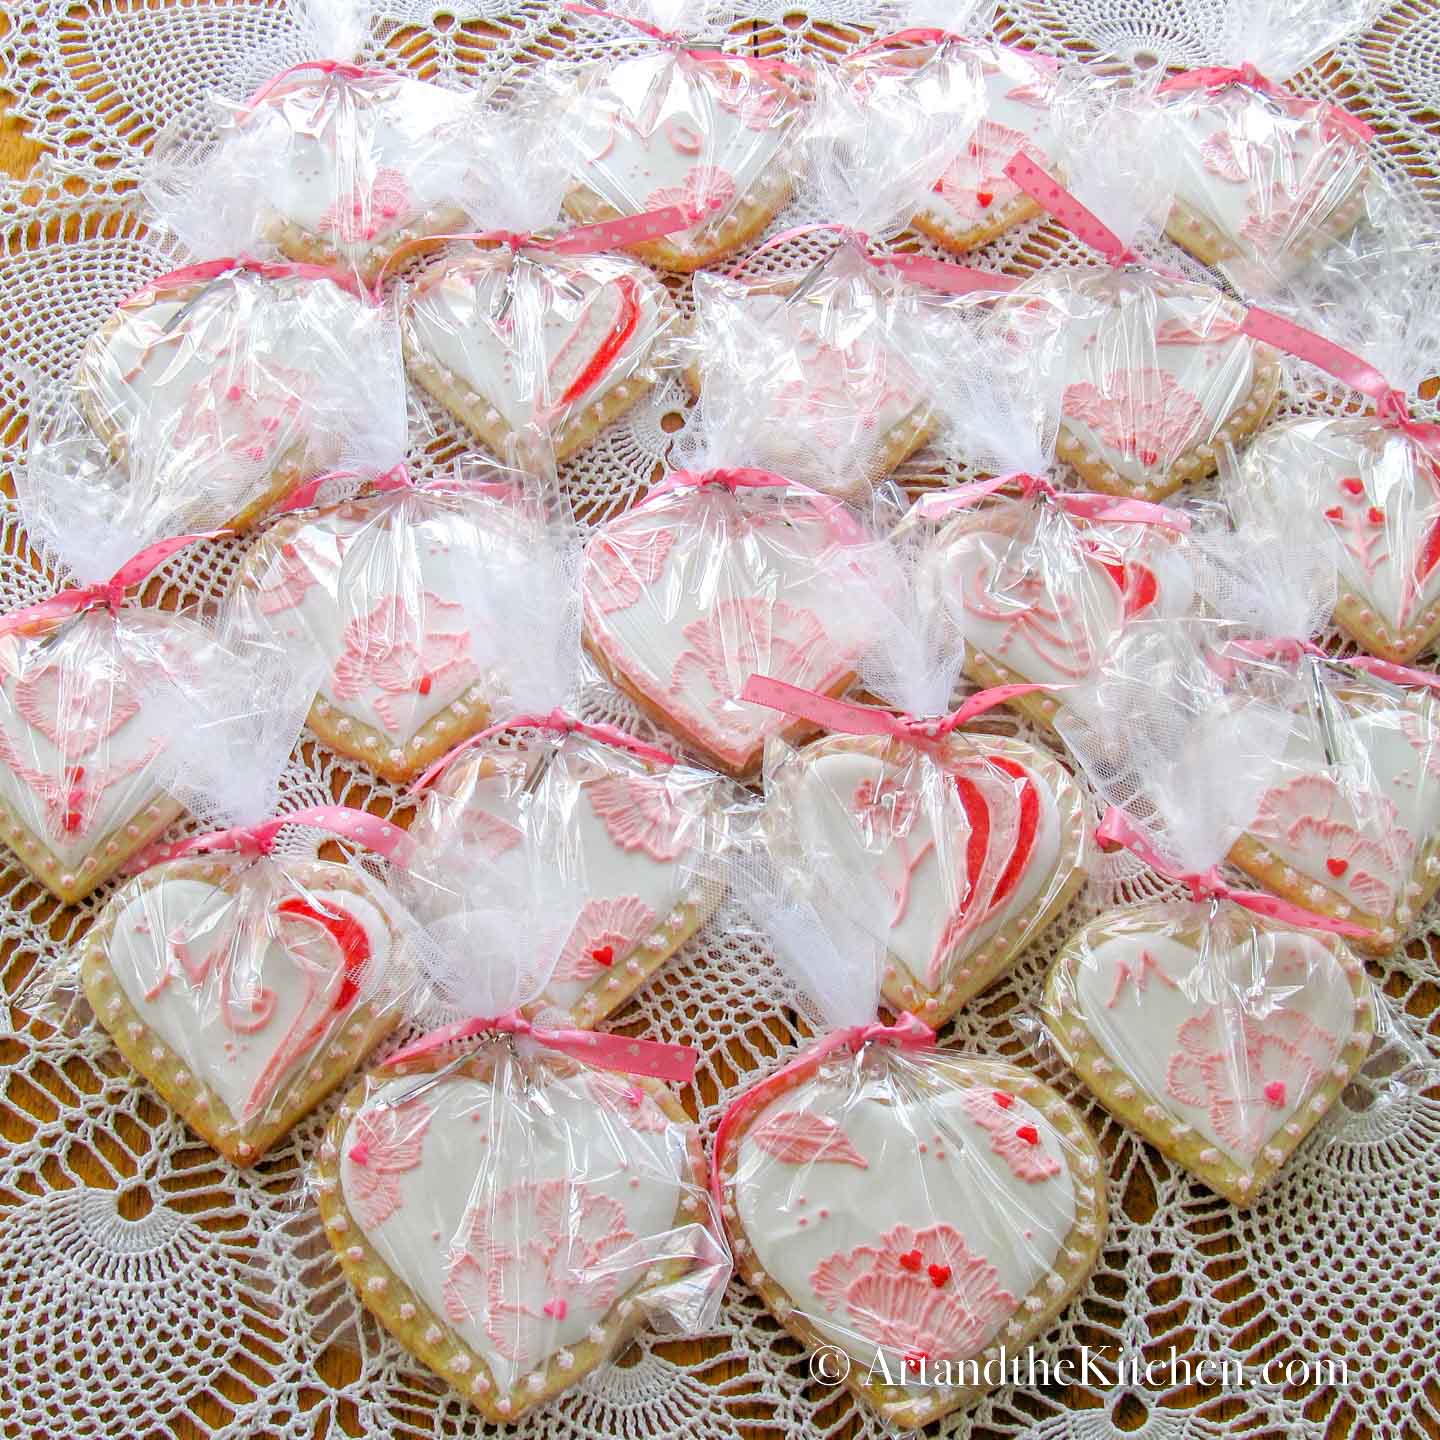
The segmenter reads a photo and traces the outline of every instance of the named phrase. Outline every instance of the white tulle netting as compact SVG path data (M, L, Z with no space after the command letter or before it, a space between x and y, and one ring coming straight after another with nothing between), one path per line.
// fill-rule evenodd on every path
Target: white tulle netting
M332 1264L302 1184L326 1112L301 1126L253 1176L227 1167L119 1064L93 1029L67 1038L11 1006L0 1037L6 1112L0 1159L0 1416L7 1435L86 1437L204 1432L218 1436L455 1436L483 1429L476 1415L421 1370L362 1313ZM1107 1118L1043 1050L1031 1020L1045 966L1076 921L1106 905L1159 892L1136 861L1106 858L1085 895L954 1028L951 1042L1035 1065L1080 1105L1110 1155L1113 1223L1099 1272L1038 1351L1051 1360L1083 1344L1115 1356L1209 1355L1257 1367L1270 1358L1337 1361L1328 1382L1265 1385L1251 1369L1245 1389L1003 1389L940 1427L947 1434L1158 1437L1415 1433L1440 1419L1435 1393L1440 1262L1432 1221L1440 1179L1440 1035L1433 1017L1440 914L1433 907L1404 951L1377 968L1395 1017L1394 1030L1263 1203L1241 1216ZM246 0L157 8L98 0L10 0L0 58L15 112L48 154L35 176L0 191L0 466L24 464L27 385L67 373L80 344L119 298L173 263L136 210L132 179L152 137L169 122L201 123L208 89L251 82L306 53L286 11ZM517 1428L530 1436L623 1437L881 1433L844 1395L807 1385L804 1358L742 1284L732 1285L717 1331L688 1341L643 1339L624 1360ZM721 915L620 1019L657 1037L695 1042L704 1056L690 1101L707 1129L753 1070L802 1039L760 951ZM1434 117L1440 109L1440 10L1426 0L1404 0L1295 84L1304 93L1340 95L1379 129L1382 169L1429 199L1440 199ZM451 83L499 83L532 60L617 39L603 24L576 30L553 0L393 0L374 55ZM1206 0L1012 0L996 31L1055 53L1193 58L1210 19ZM565 468L566 482L589 523L624 507L646 486L686 418L682 389L672 382ZM714 16L751 51L809 59L842 53L895 18L870 0L777 3ZM60 908L1 857L0 974L12 999L30 975L60 965L109 892ZM401 808L405 800L307 739L286 774L284 808L328 801ZM61 578L29 551L13 500L2 498L0 609L37 600ZM170 592L187 602L215 598L226 588L243 547L221 543L183 553L162 572ZM1010 269L1088 260L1058 229L1036 223L987 248L972 263ZM412 465L433 474L468 447L451 422L416 400ZM1288 413L1331 413L1358 408L1358 398L1308 371L1289 377ZM830 244L811 237L768 252L757 269L804 267ZM592 687L587 713L647 731L614 692ZM901 478L933 484L962 474L940 458L921 456Z

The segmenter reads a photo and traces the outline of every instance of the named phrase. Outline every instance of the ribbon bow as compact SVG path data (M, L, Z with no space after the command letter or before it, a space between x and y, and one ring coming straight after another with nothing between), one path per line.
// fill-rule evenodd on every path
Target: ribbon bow
M410 838L405 831L387 820L350 807L336 805L311 807L288 814L274 817L253 826L235 827L191 837L172 844L151 847L127 865L126 872L132 874L158 863L204 853L231 852L257 857L271 855L279 832L288 825L300 825L327 831L342 839L362 844L391 860L395 860Z
M1315 104L1337 130L1341 130L1360 143L1367 144L1375 139L1375 132L1368 124L1339 106L1321 102L1309 102L1278 85L1263 74L1251 62L1243 62L1237 67L1214 66L1197 68L1168 78L1158 87L1158 94L1175 93L1202 89L1212 94L1233 85L1244 86L1276 100L1300 105Z
M1222 879L1217 865L1203 872L1185 872L1162 856L1133 824L1124 811L1111 806L1096 831L1097 839L1125 846L1161 876L1186 886L1194 903L1212 900L1230 901L1249 911L1288 925L1320 930L1355 939L1371 939L1372 932L1350 922L1317 913L1276 897L1252 891L1234 889Z
M1440 691L1440 676L1369 655L1334 656L1311 641L1292 637L1271 637L1263 640L1236 640L1229 645L1229 650L1249 658L1295 661L1303 657L1310 657L1334 666L1347 667L1399 686ZM1225 679L1234 670L1224 656L1212 656L1212 664Z
M587 722L574 717L557 707L546 715L528 714L517 715L467 738L428 768L411 786L412 794L428 788L460 756L497 734L507 730L528 728L539 729L562 735L578 733L628 751L648 761L667 767L673 766L678 762L668 752L643 742L611 725L601 722Z
M754 467L716 467L701 471L680 470L671 472L651 488L640 505L646 506L682 488L715 488L727 490L732 494L742 490L782 488L809 501L845 542L859 542L864 538L863 531L841 502L797 481L790 480L775 472Z
M698 1057L691 1047L601 1032L537 1026L516 1009L495 1017L476 1017L441 1027L391 1055L384 1063L388 1066L402 1065L427 1056L448 1045L487 1035L526 1037L544 1047L605 1070L684 1084L691 1082Z
M327 280L343 288L358 298L367 301L371 298L354 276L328 266L309 263L266 260L243 254L200 262L165 273L147 282L120 304L130 304L163 285L209 282L231 272L246 272L268 279L281 280L286 279Z
M1190 529L1190 517L1161 505L1145 501L1125 500L1097 493L1060 491L1046 478L1027 472L1010 472L999 476L923 496L911 508L921 517L934 518L955 509L966 508L1010 485L1019 483L1022 499L1046 498L1070 515L1089 520L1161 525L1185 533Z
M746 681L739 698L809 721L829 731L860 736L874 735L921 746L936 745L968 721L1022 694L1057 688L1038 684L1013 684L989 688L969 697L956 711L937 717L918 717L905 713L844 701L767 676L752 674Z
M0 637L51 620L71 616L102 605L112 613L117 612L129 589L143 580L175 553L198 540L219 538L230 532L220 530L168 538L145 548L119 568L109 580L60 592L50 598L0 617Z

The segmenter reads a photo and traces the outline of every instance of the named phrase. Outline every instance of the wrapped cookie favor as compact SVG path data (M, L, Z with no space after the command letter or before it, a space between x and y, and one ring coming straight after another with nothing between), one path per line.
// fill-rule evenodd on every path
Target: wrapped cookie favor
M807 1350L838 1346L851 1363L840 1368L845 1386L893 1428L913 1429L978 1399L994 1384L997 1356L1014 1356L1055 1323L1096 1264L1106 1229L1107 1199L1100 1151L1082 1121L1054 1090L1006 1062L941 1047L930 1028L909 1014L889 1026L876 1017L884 950L783 867L780 876L738 881L806 1016L821 1026L821 1038L731 1102L715 1134L713 1183L740 1274Z
M328 1130L313 1170L326 1236L362 1302L407 1350L491 1421L514 1422L614 1360L641 1326L687 1334L712 1326L730 1271L729 1256L713 1218L700 1139L673 1087L690 1082L697 1055L685 1046L530 1022L521 1012L544 990L576 911L573 894L536 871L489 900L490 909L441 918L416 933L422 961L457 1019L397 1052L353 1087ZM484 969L474 967L475 945L495 946Z
M406 444L406 398L394 318L343 273L311 265L233 258L207 261L157 277L121 303L85 346L69 382L37 394L38 427L17 487L30 530L84 578L102 578L142 547L170 535L222 528L245 531L311 475L341 467L366 467Z
M1188 888L1189 896L1106 911L1082 927L1059 952L1048 979L1041 1013L1061 1054L1110 1111L1206 1184L1242 1207L1255 1202L1349 1083L1369 1054L1378 1005L1361 961L1342 942L1367 937L1366 930L1333 911L1230 886L1217 869L1285 776L1290 709L1269 687L1235 684L1214 645L1228 642L1201 626L1140 626L1124 638L1092 685L1077 696L1057 723L1101 797L1115 802L1098 831L1100 838L1128 846L1159 875Z

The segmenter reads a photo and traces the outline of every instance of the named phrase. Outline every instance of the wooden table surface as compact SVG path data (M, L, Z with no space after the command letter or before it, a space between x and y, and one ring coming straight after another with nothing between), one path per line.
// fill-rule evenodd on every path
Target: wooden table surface
M20 179L29 174L42 153L9 111L9 97L0 91L0 171ZM1216 1422L1237 1414L1244 1408L1240 1399L1225 1399L1213 1387L1195 1387L1167 1396L1164 1411L1177 1425L1188 1414L1197 1419L1195 1409ZM169 1432L177 1440L206 1440L207 1426L224 1424L232 1415L214 1397L202 1393L191 1403L196 1419L181 1415ZM315 1368L322 1379L336 1385L355 1378L359 1368L352 1354L336 1346L319 1358ZM1283 1351L1281 1345L1264 1343L1273 1330L1263 1313L1263 1300L1257 1294L1250 1303L1255 1348L1251 1363L1258 1364ZM1145 1425L1145 1408L1131 1396L1115 1409L1113 1420L1122 1429L1134 1429ZM0 1111L0 1135L13 1140L23 1135L18 1117L8 1106ZM698 1345L679 1342L664 1348L683 1364L702 1358ZM77 1166L86 1182L109 1187L114 1181L97 1163L90 1174L82 1164ZM1336 1437L1362 1434L1352 1429L1343 1405L1329 1433ZM1054 1398L1082 1406L1094 1404L1094 1396L1081 1391L1056 1392ZM1440 1437L1428 1417L1417 1417L1418 1428L1408 1433ZM739 1367L717 1367L707 1372L714 1383L731 1377ZM1156 1309L1180 1296L1177 1281L1171 1297L1155 1293L1151 1298ZM353 1409L345 1419L345 1429L352 1435L362 1434ZM17 1431L3 1425L3 1406L0 1402L0 1435L19 1437ZM56 1431L52 1440L81 1440L67 1431ZM848 1426L834 1435L833 1440L846 1440L854 1426ZM773 1440L773 1429L756 1427L755 1434ZM50 1436L25 1435L24 1440L51 1440ZM1230 1272L1238 1275L1243 1267L1237 1258ZM237 1391L230 1399L243 1403L244 1393ZM2 478L7 490L14 494L8 475ZM1103 1343L1106 1337L1097 1333L1091 1343ZM1137 1206L1144 1207L1144 1197L1136 1197ZM263 1432L255 1432L255 1440L264 1440Z

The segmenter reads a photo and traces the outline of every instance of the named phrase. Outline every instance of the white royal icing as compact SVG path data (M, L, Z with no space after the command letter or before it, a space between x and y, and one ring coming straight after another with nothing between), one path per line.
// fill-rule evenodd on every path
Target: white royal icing
M846 542L841 520L804 499L782 500L780 488L730 493L703 488L681 490L621 515L595 531L587 546L582 580L586 637L630 684L728 765L742 769L758 758L765 739L792 723L783 715L737 698L750 674L768 675L808 688L828 689L849 673L859 643L843 634L847 621L837 576L845 560L835 547Z
M1054 883L1059 859L1060 826L1055 797L1042 775L1020 759L1030 747L972 737L953 761L962 775L977 771L992 784L998 783L1008 807L990 820L1002 851L978 878L968 875L967 844L943 834L937 847L934 814L963 823L967 811L956 794L945 797L945 810L935 810L936 798L920 795L913 771L859 751L826 752L828 741L815 753L801 752L802 776L794 797L794 826L810 853L839 856L840 875L873 867L894 905L883 913L856 918L874 924L871 932L928 989L937 990L1012 917L1024 912ZM1037 801L1036 819L1023 840L1013 801L1022 780L984 771L985 755L995 755L1020 765ZM967 898L977 881L985 887L989 913L973 930L945 941L968 911ZM1024 867L997 904L993 894L1019 846L1023 844Z
M675 1229L686 1176L683 1134L646 1098L632 1125L612 1103L597 1102L596 1084L614 1090L616 1077L589 1075L533 1081L524 1098L466 1077L451 1077L392 1110L379 1106L417 1088L414 1076L382 1084L349 1126L342 1143L341 1180L345 1203L386 1265L485 1362L504 1391L559 1351L579 1344L625 1292L642 1280L659 1247L649 1243Z
M867 1365L881 1347L894 1378L907 1351L922 1351L931 1362L964 1359L979 1353L1050 1270L1077 1219L1076 1197L1062 1141L1044 1115L1017 1096L1004 1112L995 1108L992 1089L979 1081L957 1086L942 1079L921 1098L874 1077L856 1095L847 1066L841 1081L826 1073L780 1093L739 1138L735 1206L755 1259L827 1338ZM997 1147L1022 1127L1034 1127L1037 1143L1012 1147L1024 1165L1009 1160ZM890 1253L911 1243L921 1252L919 1269L907 1269ZM1008 1127L1003 1137L977 1121L969 1106L979 1105L991 1123ZM938 1286L927 1272L930 1263L948 1263L952 1273ZM957 1231L959 1244L927 1233L940 1224ZM793 1132L822 1137L824 1143L793 1143ZM792 1143L764 1143L768 1125ZM803 1122L775 1121L799 1111ZM860 1246L880 1254L854 1254Z
M1412 627L1440 595L1440 475L1434 462L1405 435L1370 421L1307 420L1269 427L1246 449L1239 477L1237 503L1255 507L1266 523L1287 528L1299 524L1325 547L1335 563L1342 590L1360 599L1393 632Z
M1073 970L1074 1004L1104 1054L1154 1100L1240 1163L1250 1164L1325 1078L1355 1028L1354 999L1347 976L1332 952L1316 938L1295 932L1275 932L1272 945L1225 944L1219 926L1210 927L1211 947L1204 955L1174 935L1166 919L1147 920L1142 914L1125 916L1123 931L1088 947Z
M181 680L217 652L201 627L174 615L128 610L115 617L97 608L33 636L15 636L0 645L0 794L19 818L65 866L82 869L112 832L160 797L157 779L174 725L175 694L168 682Z
M1249 832L1275 860L1314 880L1312 899L1320 903L1327 891L1337 892L1362 911L1388 920L1397 909L1405 911L1404 894L1440 824L1440 729L1436 720L1436 701L1427 695L1411 706L1335 700L1339 712L1334 741L1341 769L1327 765L1326 743L1317 714L1298 714L1283 754L1283 777L1263 796Z
M318 694L324 702L380 732L394 749L402 750L416 733L477 683L496 689L499 682L484 661L486 622L492 618L492 604L509 595L529 549L524 517L503 498L438 495L378 496L319 513L271 550L257 573L260 608L283 643L303 659L317 646L324 664Z
M1091 463L1102 461L1137 487L1165 474L1182 455L1213 440L1229 418L1249 402L1256 376L1254 341L1239 331L1240 310L1202 287L1118 286L1108 278L1082 288L1090 302L1072 322L1071 375L1062 398L1062 423Z
M938 535L927 564L950 618L969 645L1032 683L1071 684L1093 674L1128 621L1178 615L1188 608L1193 583L1176 544L1176 533L1162 526L1073 523L1047 516L1045 531L1030 531L1024 507L956 521Z
M215 1093L237 1121L264 1111L286 1080L302 1071L343 1022L343 1012L378 992L390 967L391 927L374 902L347 889L269 887L258 896L240 876L238 893L192 877L163 879L123 895L107 953L113 973L142 1022ZM358 989L350 1003L338 1010L346 967L346 946L320 921L273 908L265 915L255 909L268 903L296 902L338 924L348 919L362 927L369 954L362 968L353 961Z
M665 297L644 267L612 257L546 257L542 264L523 258L512 263L504 254L448 262L426 276L409 301L406 322L415 343L492 406L512 431L536 421L555 429L577 410L597 401L641 365L656 335ZM505 301L508 274L515 276L509 302Z
M544 993L543 1001L569 1011L591 989L603 1000L606 988L619 989L631 966L650 959L650 941L673 945L667 934L677 906L684 900L689 864L704 832L704 799L692 786L673 783L664 769L652 773L621 755L605 755L600 745L587 745L584 760L566 759L544 769L531 802L565 824L563 854L554 860L583 891L585 902ZM519 753L517 762L494 774L476 777L479 760L468 757L451 766L433 788L411 832L418 848L411 869L437 864L458 901L483 908L487 886L495 877L522 879L527 865L520 779L538 757L521 751L505 751L506 760Z

